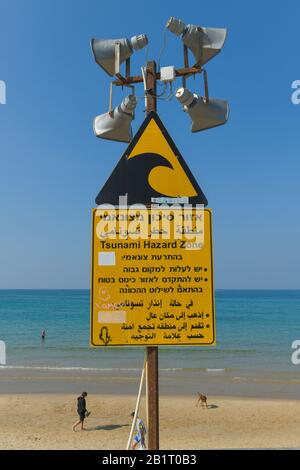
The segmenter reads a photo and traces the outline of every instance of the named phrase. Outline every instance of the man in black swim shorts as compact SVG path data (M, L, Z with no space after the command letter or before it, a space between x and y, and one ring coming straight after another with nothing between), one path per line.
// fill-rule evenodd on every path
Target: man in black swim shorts
M84 424L84 420L86 416L87 411L86 406L86 402L87 392L82 392L82 393L77 399L77 412L79 416L80 420L75 423L74 424L72 428L74 432L75 431L77 426L81 425L81 430L85 430L83 426Z

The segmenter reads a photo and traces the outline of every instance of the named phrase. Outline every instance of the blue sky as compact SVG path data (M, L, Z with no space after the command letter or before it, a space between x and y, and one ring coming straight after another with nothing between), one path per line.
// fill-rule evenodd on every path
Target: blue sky
M299 143L300 106L291 104L291 83L300 78L299 55L299 26L300 4L295 1L276 2L255 0L248 2L217 0L210 2L187 1L183 3L153 1L153 12L149 11L149 3L135 0L107 2L91 0L0 0L0 78L7 84L7 105L0 105L0 288L89 288L91 213L95 197L125 149L125 144L107 142L93 137L92 122L94 116L106 111L108 102L109 78L94 62L89 45L90 37L126 37L145 32L150 40L148 58L157 60L162 43L165 24L170 15L183 19L187 23L228 28L228 38L222 53L207 65L211 96L229 100L231 108L230 120L226 126L191 135L189 121L177 102L159 102L159 114L207 197L214 214L215 278L217 288L300 288ZM180 41L168 31L166 48L161 60L162 65L182 66ZM146 59L145 49L133 55L133 72L137 74ZM135 132L144 118L141 103L133 127ZM200 91L200 77L189 80L189 88ZM119 91L115 96L115 105L122 96Z

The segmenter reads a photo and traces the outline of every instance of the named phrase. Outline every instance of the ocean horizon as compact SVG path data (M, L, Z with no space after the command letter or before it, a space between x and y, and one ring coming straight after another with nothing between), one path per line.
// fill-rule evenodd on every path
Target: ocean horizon
M30 368L106 370L139 370L143 364L144 347L110 347L91 350L89 343L90 313L90 289L0 289L0 340L5 341L7 350L6 368ZM167 370L237 371L262 372L270 373L281 372L298 372L298 368L291 361L292 350L291 343L300 337L300 290L273 290L217 289L216 294L216 307L217 345L212 347L180 346L160 347L160 369ZM46 341L41 340L42 330L46 331Z

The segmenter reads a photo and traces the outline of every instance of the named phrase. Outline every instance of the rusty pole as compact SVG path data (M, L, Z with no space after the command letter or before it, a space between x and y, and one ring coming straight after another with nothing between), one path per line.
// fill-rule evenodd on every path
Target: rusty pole
M159 450L159 380L158 357L158 347L146 347L147 359L147 384L148 388L147 393L147 397L148 401L147 405L148 409L148 450ZM156 63L153 61L148 61L146 68L146 110L147 114L153 111L157 112L157 99L156 82L157 78L156 69Z

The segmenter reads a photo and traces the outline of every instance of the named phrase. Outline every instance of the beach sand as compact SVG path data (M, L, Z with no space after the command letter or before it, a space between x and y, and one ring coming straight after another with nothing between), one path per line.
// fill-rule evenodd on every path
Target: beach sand
M230 397L208 397L209 410L195 407L196 397L178 396L162 396L160 402L160 437L161 449L269 448L300 448L300 400L288 400ZM134 409L136 397L132 395L88 395L87 406L93 413L86 421L87 431L74 433L71 429L73 422L77 419L76 408L76 396L63 394L12 394L10 395L0 395L0 449L125 449L130 429L130 412ZM145 416L144 399L140 415Z

